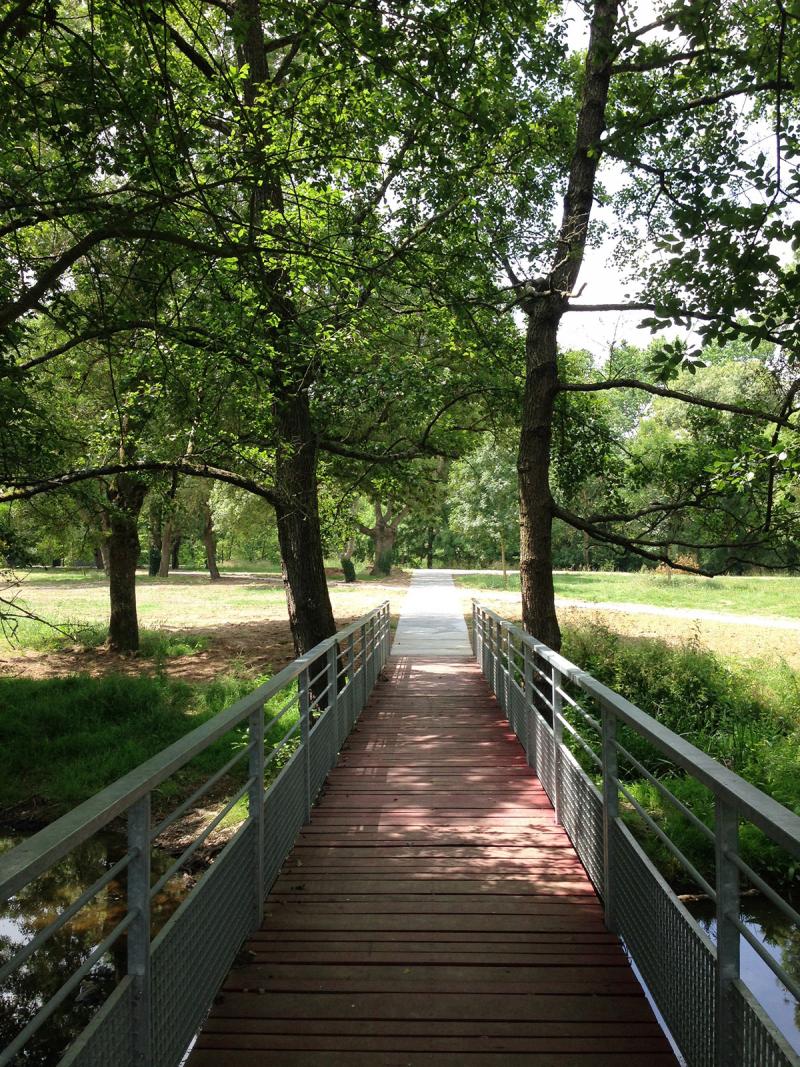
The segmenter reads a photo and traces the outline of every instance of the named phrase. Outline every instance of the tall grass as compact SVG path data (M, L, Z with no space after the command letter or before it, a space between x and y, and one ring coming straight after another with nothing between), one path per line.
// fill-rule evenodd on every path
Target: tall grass
M62 679L0 678L0 749L4 772L0 780L0 811L14 809L36 812L44 822L68 810L226 708L265 680L232 673L205 685L192 685L160 675L88 677L78 676ZM225 735L167 781L160 789L162 799L182 794L215 771L246 745L246 724ZM276 744L298 717L295 707L268 734L268 745ZM264 713L270 719L288 698L287 690L271 700ZM243 778L247 761L243 758L233 779Z
M623 638L601 627L566 630L563 650L565 655L659 721L800 815L800 675L783 664L753 663L738 666L692 643L677 648L660 641ZM644 808L708 878L713 878L713 848L707 838L664 799L658 789L623 763L621 769L629 789ZM628 728L619 729L620 743L709 826L713 826L714 806L711 792L664 759L650 744ZM781 881L790 881L796 873L795 861L747 822L741 828L743 858L762 874L776 876ZM655 838L642 835L647 847L667 875L680 882L684 875L677 862ZM632 826L641 829L634 814L627 812Z

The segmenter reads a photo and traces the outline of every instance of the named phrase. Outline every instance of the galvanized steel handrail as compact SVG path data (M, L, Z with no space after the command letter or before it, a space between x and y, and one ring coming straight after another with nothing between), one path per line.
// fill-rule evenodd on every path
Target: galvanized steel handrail
M88 837L100 830L138 799L161 784L180 767L238 725L244 722L254 709L261 707L330 651L358 632L373 612L317 645L311 651L296 659L276 675L223 711L155 755L0 858L0 901L12 896L24 885L52 866ZM375 611L379 612L388 606L388 600Z
M261 920L263 900L343 743L368 697L389 654L390 622L388 601L297 659L273 678L0 858L0 903L8 900L120 815L128 814L128 852L2 967L0 981L6 980L125 869L127 873L127 913L0 1054L0 1067L9 1063L124 933L127 937L128 972L60 1063L64 1065L132 1067L176 1067L244 935ZM249 762L244 783L152 886L150 856L153 840L246 756ZM245 796L248 800L248 816L158 936L151 942L151 899L173 878L233 807ZM151 814L151 792L210 745L244 724L248 729L248 743L153 828ZM243 882L245 891L226 903L229 914L213 916L231 927L228 939L217 945L212 967L193 929L192 914L213 908L220 884ZM153 999L156 976L163 991L175 944L201 952L194 973L192 957L180 960L187 973L168 1007ZM299 745L268 790L264 783L265 767L299 730ZM299 719L265 755L265 734L295 707ZM265 705L296 681L296 690L265 727Z
M652 893L663 894L673 922L687 925L687 936L698 958L706 954L713 962L715 977L709 1000L702 1006L706 1020L716 1020L711 1040L686 1031L674 1034L691 1067L733 1067L746 1062L761 1067L779 1067L800 1062L739 976L740 934L794 997L800 993L797 983L740 921L739 874L743 874L793 922L798 913L739 857L739 820L750 822L790 854L800 857L800 817L514 624L473 599L473 639L476 658L528 753L528 760L553 800L557 821L563 822L603 899L607 926L647 947L641 917L620 916L615 899L624 889L617 869L622 855L640 866ZM717 937L713 946L629 834L618 813L621 795L716 905ZM715 886L711 886L620 780L618 757L627 761L715 846ZM715 797L715 821L713 830L704 823L616 739L617 724L626 725L675 766L705 786ZM586 774L564 740L564 728L600 772L601 792ZM599 755L574 724L565 717L564 703L599 735ZM658 998L658 965L647 960L654 1000L672 1028L680 1022ZM599 721L565 690L568 683L588 696L602 715ZM584 805L578 817L571 810L564 819L564 791L573 799L580 794ZM635 963L646 969L629 943Z

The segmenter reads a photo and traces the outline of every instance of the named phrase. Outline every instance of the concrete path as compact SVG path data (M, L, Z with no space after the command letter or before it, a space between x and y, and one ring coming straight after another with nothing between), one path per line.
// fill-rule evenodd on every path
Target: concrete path
M461 598L454 585L451 572L447 570L415 570L401 612L392 651L394 656L455 657L472 655L462 608Z

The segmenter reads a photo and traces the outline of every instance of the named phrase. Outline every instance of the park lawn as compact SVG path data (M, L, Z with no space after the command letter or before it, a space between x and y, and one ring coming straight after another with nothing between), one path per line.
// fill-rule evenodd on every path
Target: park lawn
M600 572L561 572L554 575L556 596L596 603L628 603L680 608L709 610L724 613L761 615L776 617L800 618L800 577L720 577L709 579L691 575L646 573ZM463 588L479 590L500 590L504 589L502 574L477 574L456 576L456 583ZM513 574L508 576L508 590L519 591L519 575Z
M137 603L140 624L145 635L144 645L165 656L197 651L229 636L246 651L251 641L265 640L261 627L280 628L288 640L288 619L283 584L279 575L227 576L214 583L205 575L176 572L165 579L137 576ZM34 571L23 578L19 588L0 591L7 598L16 592L18 604L59 628L55 631L43 623L25 619L18 620L15 633L0 633L0 655L3 659L25 650L55 651L76 646L95 647L105 640L108 621L108 582L93 571ZM404 590L384 587L378 581L346 585L334 579L329 583L335 615L341 624L367 612L389 597L397 603ZM283 647L276 659L283 660ZM188 640L191 647L180 647Z

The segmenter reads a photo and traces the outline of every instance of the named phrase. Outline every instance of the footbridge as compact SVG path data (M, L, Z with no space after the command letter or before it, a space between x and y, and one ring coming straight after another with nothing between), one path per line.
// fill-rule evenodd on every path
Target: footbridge
M100 943L89 946L56 993L34 999L0 1058L0 1064L49 1062L86 1067L261 1067L526 1064L530 1067L653 1067L684 1062L692 1067L789 1067L800 1060L740 974L740 944L748 939L791 997L800 997L796 980L751 933L740 917L739 895L749 882L794 923L800 914L742 860L739 845L743 825L754 826L780 848L800 856L800 819L547 647L479 604L473 605L470 639L449 574L415 574L393 641L387 603L300 658L266 684L0 859L0 894L13 902L104 826L125 819L128 850L0 967L3 998L49 939L64 936L83 910L113 884L122 897L119 915ZM680 851L637 798L632 781L647 780L693 827L715 857L710 880ZM237 786L198 835L164 872L154 873L151 858L168 826L231 780ZM165 923L159 924L153 902L235 809L243 820ZM647 856L649 840L667 849L717 908L714 939L699 926ZM232 756L168 814L163 814L163 785L227 737ZM69 1029L74 1000L86 979L110 956L117 960L113 980L80 1033ZM708 793L715 817L704 821L669 790L670 774L692 776ZM39 1037L54 1026L67 1036L50 1060L36 1059Z

